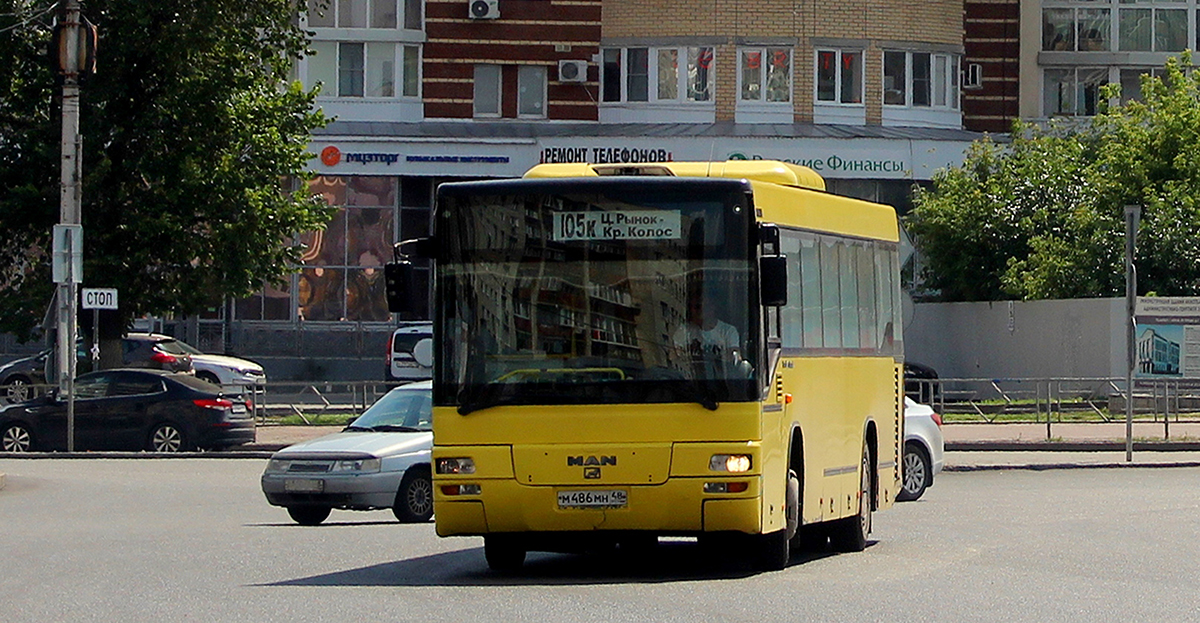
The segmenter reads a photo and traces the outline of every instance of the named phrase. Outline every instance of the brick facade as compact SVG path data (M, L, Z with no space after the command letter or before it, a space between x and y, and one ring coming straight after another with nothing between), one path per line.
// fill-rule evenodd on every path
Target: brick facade
M591 59L599 52L601 0L501 0L499 20L485 20L468 18L468 3L461 0L425 0L426 41L423 52L423 97L425 118L471 118L473 114L473 69L476 64L502 65L502 117L516 117L516 85L517 67L525 63L547 67L546 115L548 119L593 121L597 119L598 69ZM560 83L557 74L559 60L589 60L588 80L583 83Z
M1012 123L1019 115L1020 0L964 0L965 55L963 62L964 71L969 64L979 64L982 72L982 88L963 90L964 127L969 130L984 132L1003 133L1010 131Z

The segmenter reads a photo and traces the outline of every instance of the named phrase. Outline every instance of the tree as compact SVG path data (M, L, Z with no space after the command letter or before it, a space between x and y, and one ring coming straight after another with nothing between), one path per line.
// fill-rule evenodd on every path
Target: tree
M315 92L288 80L289 67L306 50L306 33L297 27L297 5L291 0L160 0L89 0L83 13L99 29L98 71L82 84L84 280L86 286L119 288L121 305L119 331L141 314L195 313L227 297L247 296L265 281L278 281L296 266L300 250L291 239L297 232L322 228L333 212L302 189L287 189L286 181L306 178L309 133L328 121L314 106ZM0 225L6 234L0 244L0 330L26 336L42 318L50 299L49 238L59 213L60 121L57 80L46 54L51 3L35 5L23 0L0 0L0 139L0 183L8 190L0 199Z
M916 192L915 208L905 220L925 261L924 282L944 300L1036 299L1117 296L1124 293L1124 205L1143 205L1138 251L1139 289L1165 295L1200 295L1200 83L1200 73L1184 70L1191 67L1190 54L1168 60L1161 78L1142 76L1142 100L1105 106L1093 120L1071 124L1054 122L1044 127L1016 123L1011 141L1004 145L987 138L971 146L963 165L937 173L931 190ZM1116 102L1119 85L1107 85L1101 97Z

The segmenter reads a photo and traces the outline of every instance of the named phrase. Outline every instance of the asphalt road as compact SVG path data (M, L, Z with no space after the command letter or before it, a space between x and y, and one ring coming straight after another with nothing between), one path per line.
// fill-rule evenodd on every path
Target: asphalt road
M878 514L871 547L859 554L801 556L782 572L759 573L702 557L692 543L666 542L648 560L634 561L598 556L534 554L522 575L508 578L487 571L479 539L438 539L431 525L399 525L388 511L357 513L336 510L327 524L313 528L293 525L284 511L265 504L257 480L264 462L258 459L0 460L9 482L0 495L0 616L6 622L33 621L699 621L1200 621L1200 468L945 472L922 500Z

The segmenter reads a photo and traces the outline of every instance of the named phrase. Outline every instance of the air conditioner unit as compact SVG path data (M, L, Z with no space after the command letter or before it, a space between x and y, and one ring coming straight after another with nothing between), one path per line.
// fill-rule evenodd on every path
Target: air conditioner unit
M469 0L469 17L472 19L497 19L500 17L499 4L499 0Z
M983 84L982 65L977 63L967 64L963 79L963 89L979 89L983 88Z
M558 78L560 82L569 83L579 83L586 82L587 78L587 69L588 65L587 61L581 60L558 60Z

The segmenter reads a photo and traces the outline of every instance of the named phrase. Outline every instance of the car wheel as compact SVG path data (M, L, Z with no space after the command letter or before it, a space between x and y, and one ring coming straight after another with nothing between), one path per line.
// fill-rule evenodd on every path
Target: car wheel
M206 372L197 372L195 376L199 379L203 380L216 385L221 385L219 378L214 374L210 372L204 371Z
M932 470L931 461L923 449L916 443L910 442L905 444L905 449L902 464L903 476L901 492L897 495L897 501L911 501L919 499L928 487L931 481Z
M287 510L291 518L298 524L308 526L313 526L321 524L331 513L331 507L327 506L288 506Z
M33 451L33 438L32 434L24 424L18 423L14 423L8 425L0 436L0 449L6 452L21 453Z
M11 404L26 401L33 397L33 390L31 380L23 376L18 375L9 378L5 382L4 397L7 402Z
M854 516L839 520L833 523L830 534L830 543L835 551L846 552L857 552L865 550L872 523L872 505L871 462L868 448L864 445L860 471L859 506L858 513Z
M497 534L484 536L484 552L488 567L494 571L505 573L518 571L523 565L527 553L524 543L509 535Z
M396 519L403 523L421 523L426 522L433 516L433 491L431 477L427 468L417 467L409 470L404 477L398 490L392 510Z
M170 453L179 452L185 449L185 437L183 433L176 425L169 423L164 423L156 426L149 435L147 449L153 452L166 453Z

